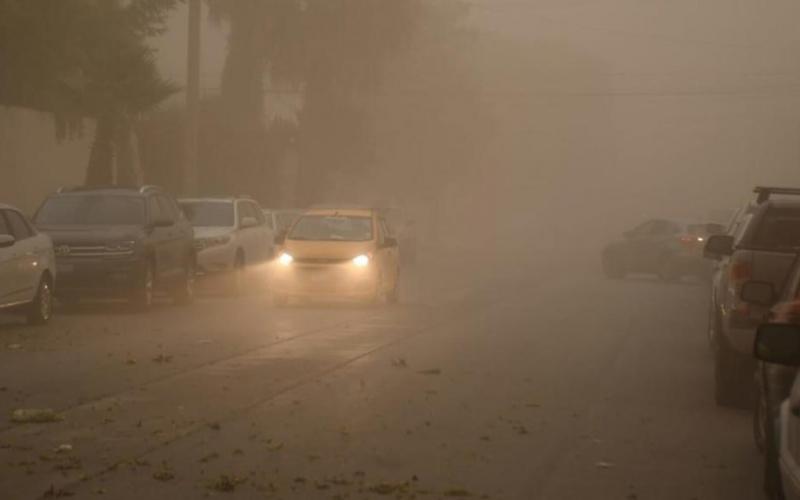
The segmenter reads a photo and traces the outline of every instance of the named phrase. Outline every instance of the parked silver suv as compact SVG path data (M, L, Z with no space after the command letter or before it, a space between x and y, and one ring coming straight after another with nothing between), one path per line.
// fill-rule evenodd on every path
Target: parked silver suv
M752 352L756 328L770 309L770 305L758 305L742 300L741 291L745 282L762 282L771 284L777 291L781 289L800 245L800 189L786 188L756 187L756 202L749 205L730 234L710 236L704 250L705 256L718 261L712 289L709 334L715 357L715 398L718 405L745 407L752 405L754 370Z

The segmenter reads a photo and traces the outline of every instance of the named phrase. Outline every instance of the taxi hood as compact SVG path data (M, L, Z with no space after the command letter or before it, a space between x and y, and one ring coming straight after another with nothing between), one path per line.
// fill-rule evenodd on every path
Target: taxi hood
M287 239L284 243L282 249L296 259L350 259L362 254L368 254L375 251L377 243L373 240L367 241L317 241L295 240Z

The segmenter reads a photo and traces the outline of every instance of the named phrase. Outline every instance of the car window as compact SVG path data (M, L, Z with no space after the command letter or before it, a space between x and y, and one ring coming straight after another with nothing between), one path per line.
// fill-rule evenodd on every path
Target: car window
M152 222L160 220L165 216L162 213L160 206L155 196L150 196L147 201L150 220Z
M23 240L32 237L34 233L21 214L13 210L7 210L5 214L14 237L18 240Z
M752 244L756 247L782 249L792 249L800 247L800 210L783 208L770 208L765 215L756 231Z
M369 241L373 239L373 218L360 216L318 215L307 215L302 217L293 225L288 238L292 240L323 241Z
M680 232L679 226L675 223L670 221L662 220L654 221L649 231L649 234L654 235L661 235L659 236L674 234Z
M233 205L230 201L182 201L181 206L186 216L194 227L231 227L235 225Z
M155 196L156 197L160 210L161 214L168 220L173 222L177 222L178 218L178 214L176 209L173 206L169 199L162 195Z
M0 213L0 235L6 235L13 236L10 228L5 216L6 210L2 210Z
M244 218L249 217L253 217L252 211L249 203L245 202L238 202L238 223L241 227Z
M121 226L130 225L141 225L145 223L145 204L142 197L136 196L128 196L97 194L78 195L57 196L47 199L37 213L35 220L38 227L70 225Z
M255 203L251 203L251 209L253 216L258 221L259 225L266 225L266 218L263 212L259 206Z

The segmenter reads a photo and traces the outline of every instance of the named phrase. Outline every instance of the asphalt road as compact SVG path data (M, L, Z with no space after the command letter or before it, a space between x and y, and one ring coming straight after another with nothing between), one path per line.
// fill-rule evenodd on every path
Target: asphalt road
M706 290L696 282L666 285L645 277L616 282L604 280L592 265L582 264L565 274L555 265L536 271L512 265L502 273L494 266L437 263L408 278L402 304L390 307L312 305L273 309L262 294L236 299L206 297L186 309L164 305L143 316L114 305L95 305L60 314L48 328L27 328L8 318L0 323L0 499L52 497L138 499L242 498L319 499L405 498L578 499L759 499L760 460L752 444L748 413L715 408L711 395L711 359L704 339ZM61 420L36 424L12 424L10 413L17 408L54 408Z

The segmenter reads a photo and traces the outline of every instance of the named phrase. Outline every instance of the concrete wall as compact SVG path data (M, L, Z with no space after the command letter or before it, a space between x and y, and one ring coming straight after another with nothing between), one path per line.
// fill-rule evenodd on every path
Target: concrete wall
M82 137L61 142L56 140L54 121L50 115L16 108L0 107L0 203L6 203L17 206L29 214L34 211L45 195L63 185L74 185L82 183L91 141L92 130L88 122Z

